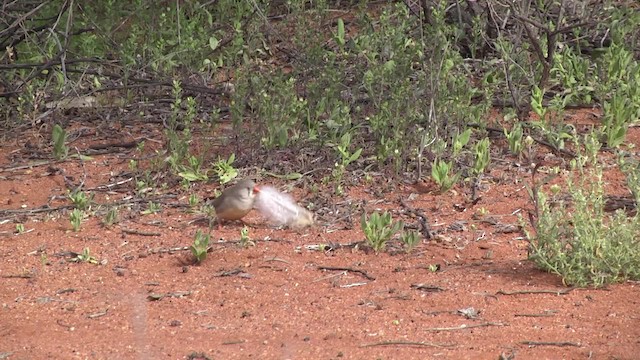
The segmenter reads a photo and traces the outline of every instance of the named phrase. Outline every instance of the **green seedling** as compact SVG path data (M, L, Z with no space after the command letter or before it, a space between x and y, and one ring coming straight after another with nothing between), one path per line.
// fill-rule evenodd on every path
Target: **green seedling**
M635 114L633 114L635 111L631 105L631 100L622 94L615 93L610 101L605 101L603 105L604 112L603 119L603 126L601 131L602 135L601 136L602 140L608 147L613 148L619 147L624 142L629 124L634 118Z
M67 136L66 132L60 125L56 124L52 130L53 152L54 158L57 160L64 160L68 155L69 150L66 144Z
M436 183L442 193L446 192L457 182L459 178L459 174L451 175L452 167L452 162L447 162L443 160L435 160L432 166L431 174L432 178Z
M456 135L453 140L453 156L455 157L460 154L461 150L467 145L470 139L471 133L472 135L472 129L468 127L465 131Z
M93 198L93 195L87 197L86 193L82 191L78 190L74 190L74 191L68 193L68 197L70 201L71 201L75 208L82 210L86 210L89 208L90 202Z
M336 148L339 154L339 161L334 164L333 176L334 176L336 186L335 187L336 193L341 196L343 192L342 185L342 179L346 170L347 166L354 162L361 156L362 148L357 149L353 154L349 149L351 144L351 134L347 132L341 137L340 144L337 145Z
M82 222L84 218L84 213L82 210L75 208L70 213L70 222L74 231L76 232L79 231Z
M90 250L88 247L83 249L82 253L78 254L73 258L69 260L72 262L83 262L93 264L98 264L98 259L90 254Z
M247 226L243 226L243 227L240 231L240 246L242 247L255 246L255 243L250 239L249 234L249 229Z
M334 38L336 42L340 47L344 47L346 43L345 36L345 29L344 22L342 18L338 18L337 23L337 32L334 37Z
M16 224L16 233L19 234L23 234L25 231L24 224L18 223L20 224Z
M118 211L117 207L111 207L107 212L103 220L103 224L108 227L108 226L112 226L114 224L118 223L119 220Z
M143 210L142 213L144 215L154 214L159 213L162 209L161 205L157 203L153 202L149 202L148 205L147 209Z
M508 143L509 149L511 153L519 157L523 154L525 144L523 140L523 127L519 122L514 125L509 132L505 127L504 134L506 138Z
M189 247L197 263L199 264L206 259L210 240L211 235L209 234L204 235L200 229L196 233L193 244Z
M220 159L214 164L214 170L218 178L221 185L225 184L229 182L238 176L238 172L232 165L235 160L235 155L236 154L232 153L227 160L218 158Z
M199 205L200 201L200 200L197 194L193 193L189 195L188 202L190 208L194 208Z
M407 252L411 252L420 241L420 237L417 231L406 231L401 234L401 235L400 239L404 245Z
M376 252L378 252L385 249L387 243L393 236L404 228L403 221L393 222L389 212L385 211L382 215L375 211L368 220L365 213L361 218L361 228L365 235L367 244Z
M475 145L474 150L474 170L475 174L483 174L490 162L490 153L489 149L490 141L488 138L484 138L484 139L480 141Z
M546 116L547 110L543 103L544 97L544 91L540 89L537 85L534 85L531 96L531 103L532 109L538 116L540 121L544 121Z
M202 159L198 157L194 156L189 156L188 161L189 165L183 168L184 169L177 174L188 182L204 181L208 181L208 177L206 171L202 171Z

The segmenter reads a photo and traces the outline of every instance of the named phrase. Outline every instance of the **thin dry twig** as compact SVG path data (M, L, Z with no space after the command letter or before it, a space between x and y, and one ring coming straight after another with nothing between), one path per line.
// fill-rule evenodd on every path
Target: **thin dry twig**
M357 273L361 275L367 279L372 281L375 280L375 277L369 275L366 271L358 269L355 269L347 267L336 267L322 266L318 266L317 269L319 270L340 271L345 271Z
M481 327L498 326L507 326L507 324L499 322L484 322L486 323L475 324L469 325L465 324L455 327L430 328L425 329L425 331L455 331Z
M576 288L567 288L569 289L553 290L528 290L508 291L500 290L495 294L498 295L512 295L533 294L548 294L563 295L567 294Z
M361 348L369 347L384 346L414 346L426 347L449 348L453 348L457 345L455 344L438 343L424 342L401 341L390 341L385 341L374 343L360 345Z
M122 227L122 232L128 234L144 236L159 236L163 235L161 233L153 232L147 232L133 229L123 228Z
M556 346L563 347L567 346L580 347L582 346L578 343L570 342L563 341L565 342L549 342L529 341L522 341L521 344L531 346Z

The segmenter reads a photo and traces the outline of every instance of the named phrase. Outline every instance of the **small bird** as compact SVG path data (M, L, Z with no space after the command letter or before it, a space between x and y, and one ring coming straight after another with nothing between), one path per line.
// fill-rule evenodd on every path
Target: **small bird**
M256 196L260 190L252 179L243 179L236 184L223 191L220 196L213 200L212 205L214 206L218 223L218 227L220 230L222 220L240 220L252 210Z

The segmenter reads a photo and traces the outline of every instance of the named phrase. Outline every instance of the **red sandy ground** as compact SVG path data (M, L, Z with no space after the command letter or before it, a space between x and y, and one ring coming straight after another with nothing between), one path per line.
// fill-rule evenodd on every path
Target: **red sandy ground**
M161 252L190 245L197 229L206 230L185 208L163 206L162 213L142 216L134 205L132 212L120 209L121 222L108 229L94 216L83 222L80 232L71 232L67 212L4 216L0 229L0 359L302 359L498 359L501 354L507 359L640 359L640 286L632 281L599 289L567 289L558 277L539 271L527 259L527 245L520 232L500 233L502 225L517 224L517 213L525 215L532 209L525 186L530 179L530 169L512 167L514 159L504 152L503 161L495 155L491 169L480 186L481 201L469 205L467 189L459 187L443 195L435 194L433 184L399 185L385 194L385 202L375 202L366 185L348 189L347 195L334 201L358 203L367 200L366 211L382 208L402 213L398 198L427 214L432 230L443 234L419 245L412 253L373 253L360 249L342 248L326 252L307 249L305 245L354 242L364 239L355 214L351 231L327 221L303 232L273 229L255 212L245 220L254 226L249 233L257 245L243 249L231 241L239 239L240 224L230 224L212 234L216 241L207 259L200 266L187 265L188 251ZM0 148L0 210L67 205L64 175L77 184L86 174L85 190L113 182L114 174L127 170L128 158L100 154L82 164L76 159L23 169L8 169L33 162L21 156L25 141L17 141ZM210 195L215 186L212 182L184 191L177 185L170 203L186 205L189 192ZM86 247L102 264L73 263L55 255L67 251L81 252ZM612 194L625 195L623 175L612 168L604 176ZM122 194L95 191L97 204L122 199ZM541 147L540 158L551 164L562 162ZM342 267L361 270L371 278L354 271L322 270L318 267ZM628 141L639 146L640 131L634 127ZM73 144L79 148L101 139L82 138ZM300 190L293 192L303 205L310 191ZM457 311L472 307L478 314L470 319ZM126 233L124 229L155 233L152 237ZM26 233L14 235L16 223L24 223ZM444 230L460 220L465 222L461 230ZM153 300L148 297L153 294L175 295ZM428 266L438 264L441 270L432 272ZM440 291L416 288L420 284ZM535 291L531 293L508 294L517 291Z

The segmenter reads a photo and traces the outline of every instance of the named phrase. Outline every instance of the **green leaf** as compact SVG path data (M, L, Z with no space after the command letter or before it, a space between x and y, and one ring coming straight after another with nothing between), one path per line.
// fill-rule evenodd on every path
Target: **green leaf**
M219 41L216 37L212 36L209 39L209 45L212 50L215 50L219 45Z
M357 151L350 156L348 163L351 163L359 158L361 154L362 150L362 148L359 148Z
M345 46L345 31L344 22L341 17L340 19L339 17L337 26L338 26L336 39L337 43L341 46Z

